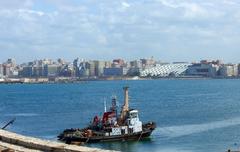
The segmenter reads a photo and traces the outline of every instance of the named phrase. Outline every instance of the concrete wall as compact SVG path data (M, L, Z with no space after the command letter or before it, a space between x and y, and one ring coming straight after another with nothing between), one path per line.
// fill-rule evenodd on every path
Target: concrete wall
M70 152L104 152L108 150L103 150L95 148L91 148L80 146L73 145L69 145L62 143L45 140L42 140L37 138L29 137L21 135L7 131L0 129L0 141L2 142L20 146L36 150L39 150L47 152Z

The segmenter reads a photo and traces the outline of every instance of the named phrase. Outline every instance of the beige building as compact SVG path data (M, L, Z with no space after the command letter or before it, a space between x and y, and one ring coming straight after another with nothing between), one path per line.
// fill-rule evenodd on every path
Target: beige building
M238 76L238 65L236 64L224 64L226 65L222 65L219 70L220 76L227 77L234 77Z
M96 76L103 76L104 74L104 68L106 67L110 67L109 64L109 62L105 61L95 61L95 72Z
M89 61L88 64L89 62L89 76L96 76L95 69L96 65L94 64L97 62L93 61Z
M0 64L0 78L3 77L3 66L4 65Z

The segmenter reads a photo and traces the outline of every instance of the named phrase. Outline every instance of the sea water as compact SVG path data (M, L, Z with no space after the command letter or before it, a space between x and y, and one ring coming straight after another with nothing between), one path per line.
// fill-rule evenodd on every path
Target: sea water
M224 152L228 149L240 150L240 80L234 79L228 80L224 79L218 80L213 79L201 80L170 80L164 79L160 80L122 81L91 81L82 83L64 84L0 84L0 125L2 126L12 118L16 118L16 121L6 129L22 134L52 140L57 140L57 135L67 128L77 128L86 127L95 115L102 115L104 110L104 100L107 99L107 106L109 107L111 103L111 96L116 94L119 107L123 104L123 86L129 86L130 106L139 110L139 117L143 122L152 121L157 122L157 127L149 139L137 142L111 142L92 144L87 144L86 146L130 152L140 151L163 152L204 152L208 151L215 152Z

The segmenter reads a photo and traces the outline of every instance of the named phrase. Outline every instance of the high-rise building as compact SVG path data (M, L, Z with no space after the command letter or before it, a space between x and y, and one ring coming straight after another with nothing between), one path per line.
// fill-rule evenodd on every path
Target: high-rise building
M67 65L62 65L58 68L60 69L59 72L60 70L59 76L70 77L74 77L75 75L75 74L72 64L65 64Z
M122 59L114 59L112 65L112 67L124 67L124 60Z
M92 61L88 61L89 65L88 63L89 67L88 66L89 70L89 76L96 76L96 69L95 71L96 67L95 63L97 62Z
M3 75L7 77L10 76L10 72L11 66L8 64L3 64Z
M33 66L32 68L33 72L32 72L34 77L43 77L44 75L44 66L43 65L39 65L37 66Z
M133 68L142 68L142 64L141 61L137 60L133 60L135 61L130 61L130 67Z
M143 68L147 68L154 67L156 64L156 62L152 56L150 59L140 59L141 63L141 67Z
M11 58L12 59L8 59L6 63L7 64L13 67L17 66L16 65L16 60Z
M110 68L112 65L111 61L105 61L105 68Z
M238 64L238 76L240 76L240 64Z
M79 76L82 77L89 77L89 70L90 66L88 62L84 61L82 61L81 63L80 61L79 68Z
M188 68L186 73L188 74L186 75L197 76L210 77L214 77L217 76L217 73L219 69L219 65L214 64L207 62L203 62L199 63L194 63L190 66Z
M73 66L76 78L77 77L79 77L80 73L79 65L78 61L79 63L79 58L75 59L73 62Z
M24 77L33 77L33 67L31 66L24 66L21 71L20 70L19 76Z
M3 66L4 65L0 64L0 78L3 77Z
M95 63L95 72L96 76L100 76L98 77L103 76L104 72L104 68L107 66L107 62L105 61L94 61Z
M238 65L234 64L227 64L223 65L220 67L219 72L220 76L225 77L234 77L238 76Z
M59 76L60 70L60 66L56 64L54 64L48 65L48 64L44 66L44 76L47 77L54 77Z

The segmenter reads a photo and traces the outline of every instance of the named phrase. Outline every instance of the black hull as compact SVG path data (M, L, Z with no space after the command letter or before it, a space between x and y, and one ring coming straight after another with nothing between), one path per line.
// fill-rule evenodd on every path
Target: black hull
M151 130L143 132L127 135L111 136L100 136L92 137L86 138L88 137L65 137L64 141L68 144L70 144L75 142L92 143L102 142L115 141L124 141L135 140L139 141L137 140L143 140L141 139L146 138L150 136L152 132Z
M143 131L141 132L129 134L121 135L109 136L105 136L105 131L104 133L96 134L92 136L88 136L84 135L85 130L89 130L89 128L79 129L67 129L62 133L58 136L58 140L62 141L68 144L77 143L94 143L98 142L117 141L123 141L134 140L138 141L142 139L150 136L153 130L155 130L156 126L157 125L153 122L148 122L141 127L143 127Z

